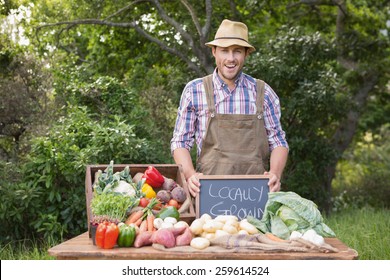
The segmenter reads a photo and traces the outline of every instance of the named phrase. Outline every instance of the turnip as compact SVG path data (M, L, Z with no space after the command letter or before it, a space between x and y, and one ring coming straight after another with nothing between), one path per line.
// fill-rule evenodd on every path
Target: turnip
M177 223L177 219L173 217L167 217L162 221L169 223L173 224L173 225Z
M185 191L184 188L180 187L175 187L171 192L171 198L175 200L180 203L182 203L186 200L187 196Z
M163 223L163 220L160 218L155 218L153 222L153 224L156 229L160 229Z
M139 172L137 173L136 173L132 179L133 182L137 184L139 182L142 180L142 175L143 177L144 173Z
M171 191L175 188L177 187L177 183L172 179L168 178L164 176L164 182L162 186L162 189L170 192Z
M165 190L159 190L156 195L156 198L163 203L168 203L171 198L171 193L170 195L169 191Z

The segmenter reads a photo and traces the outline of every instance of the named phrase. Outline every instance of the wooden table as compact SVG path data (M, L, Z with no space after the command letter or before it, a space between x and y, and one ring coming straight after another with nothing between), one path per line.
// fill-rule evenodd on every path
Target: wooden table
M153 260L160 259L170 260L171 259L185 260L192 259L213 259L217 260L220 259L272 260L286 260L315 259L351 260L359 258L356 250L350 248L336 238L325 238L326 242L339 250L337 253L329 253L309 252L305 253L299 252L278 252L250 251L242 253L235 252L227 254L226 253L204 252L200 251L195 253L173 252L167 252L158 250L150 246L139 248L126 248L100 249L92 244L92 240L89 236L87 232L51 248L48 251L50 255L62 260L69 259L149 259Z

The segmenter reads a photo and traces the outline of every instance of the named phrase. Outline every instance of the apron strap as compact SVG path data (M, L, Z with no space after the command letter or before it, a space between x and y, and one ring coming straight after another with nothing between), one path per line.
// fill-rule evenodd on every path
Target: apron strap
M258 117L258 119L262 119L263 117L263 109L264 97L265 83L263 80L257 79L256 80L256 89L257 93L256 98L256 106L257 110L256 114Z
M215 109L214 96L212 80L213 76L211 73L210 75L203 77L203 84L205 88L206 93L207 103L211 118L215 116Z

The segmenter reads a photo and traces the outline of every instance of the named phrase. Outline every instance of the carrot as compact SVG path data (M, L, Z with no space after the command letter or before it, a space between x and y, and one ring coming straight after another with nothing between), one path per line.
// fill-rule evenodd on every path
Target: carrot
M148 225L147 220L143 220L141 223L140 228L140 233L143 232L148 231L148 227L147 229Z
M147 231L153 231L154 225L154 218L155 218L153 214L151 212L149 215L148 213L147 220Z
M139 218L134 224L135 225L139 227L140 227L140 226L143 221L143 217Z
M273 234L269 232L265 233L265 236L274 241L279 242L288 242L285 240L280 238Z
M144 212L143 210L139 210L139 211L134 212L126 219L125 224L130 225L128 224L134 223L138 222L136 221L143 217Z

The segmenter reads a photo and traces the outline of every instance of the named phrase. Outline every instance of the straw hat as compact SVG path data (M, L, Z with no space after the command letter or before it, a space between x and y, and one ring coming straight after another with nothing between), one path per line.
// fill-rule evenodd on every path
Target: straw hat
M226 19L222 21L222 22L215 35L214 40L205 44L207 46L211 47L215 46L224 47L228 47L233 45L237 45L249 48L249 52L255 51L254 47L248 43L248 28L244 23L232 21Z

